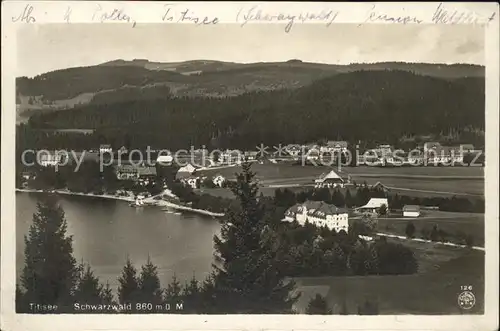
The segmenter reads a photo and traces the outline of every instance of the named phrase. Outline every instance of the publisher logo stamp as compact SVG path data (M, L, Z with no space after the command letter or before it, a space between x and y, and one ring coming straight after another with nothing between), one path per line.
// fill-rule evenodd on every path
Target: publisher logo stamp
M458 303L461 308L467 310L472 308L475 304L476 300L474 294L470 291L464 291L460 293L458 297Z

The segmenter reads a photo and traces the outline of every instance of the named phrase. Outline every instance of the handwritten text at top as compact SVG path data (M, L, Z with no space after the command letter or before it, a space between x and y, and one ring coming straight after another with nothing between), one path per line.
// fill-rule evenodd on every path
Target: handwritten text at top
M165 22L177 23L190 22L196 25L216 25L219 21L218 17L211 17L203 15L199 15L193 11L188 8L179 9L172 5L165 5L164 10L162 17L162 21Z
M326 22L326 26L329 27L336 19L339 13L338 11L328 10L323 10L319 12L302 12L297 15L293 15L288 13L278 12L280 13L267 13L257 6L254 6L248 9L241 8L236 15L236 22L241 24L242 27L251 22L281 22L286 23L285 30L288 34L296 22L306 23L307 22Z
M12 17L12 22L36 23L36 20L33 13L34 9L32 5L28 4L27 4L18 16L14 17Z
M136 21L123 10L125 9L119 9L115 8L112 10L104 10L100 4L97 4L92 16L92 21L95 21L103 23L109 21L114 21L132 23L132 27L136 27Z

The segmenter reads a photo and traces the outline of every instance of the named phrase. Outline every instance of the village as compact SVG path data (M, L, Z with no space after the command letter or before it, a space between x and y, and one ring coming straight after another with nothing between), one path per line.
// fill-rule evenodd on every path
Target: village
M321 145L315 144L304 145L290 144L273 152L228 150L221 152L210 152L205 149L192 150L191 154L173 155L159 151L151 151L154 159L144 160L140 153L129 152L125 146L115 149L110 144L102 144L94 151L84 151L72 158L70 153L50 152L41 153L38 162L42 168L53 168L74 163L76 157L82 157L83 162L98 161L111 168L119 183L133 183L134 189L118 189L113 192L113 196L127 199L132 207L160 206L169 210L189 210L215 217L224 215L219 210L214 211L192 208L191 202L181 201L168 186L167 181L159 176L164 170L175 171L174 181L198 194L225 195L230 191L226 189L237 169L244 162L253 163L257 169L259 185L263 191L267 190L273 193L277 189L341 190L344 194L348 191L353 194L364 187L384 192L381 197L371 198L365 204L347 208L324 202L312 201L305 201L287 209L283 216L283 221L291 222L296 221L300 224L311 223L321 227L326 226L331 230L348 232L350 221L364 217L386 217L410 219L422 217L429 210L440 209L436 206L421 206L417 204L406 204L395 208L390 205L388 197L390 186L384 184L385 177L400 176L394 171L400 168L413 169L425 167L454 166L466 166L467 159L473 160L477 152L472 144L463 144L456 146L444 146L436 142L427 142L418 146L405 157L397 153L391 145L381 144L372 149L361 151L356 147L354 160L350 155L351 151L350 146L346 141L328 141ZM357 173L349 173L356 169L373 169L387 169L380 173L375 172L364 176L377 181L369 184ZM29 181L35 178L37 174L28 167L23 171L21 188L27 189ZM406 176L413 176L410 171ZM139 160L134 154L141 156Z

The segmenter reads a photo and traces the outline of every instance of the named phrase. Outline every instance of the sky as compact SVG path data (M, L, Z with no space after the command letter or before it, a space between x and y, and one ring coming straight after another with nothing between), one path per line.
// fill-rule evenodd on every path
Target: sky
M17 76L33 76L50 71L72 67L89 66L117 59L131 60L138 58L158 62L176 62L188 60L215 60L244 63L286 61L290 59L299 59L305 62L340 64L394 61L436 63L467 63L484 65L484 27L469 25L402 25L380 24L363 25L351 24L333 24L328 28L322 24L295 24L289 33L285 33L284 25L272 24L248 24L242 28L236 24L224 24L200 27L188 24L138 24L134 29L128 24L39 24L22 26L18 32L17 45Z

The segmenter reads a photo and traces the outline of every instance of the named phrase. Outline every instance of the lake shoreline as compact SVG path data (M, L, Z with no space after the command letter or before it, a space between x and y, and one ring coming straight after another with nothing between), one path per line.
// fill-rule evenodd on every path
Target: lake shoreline
M113 195L105 194L100 195L91 193L85 194L86 193L73 192L65 190L54 190L48 191L32 189L24 189L16 188L15 192L26 193L52 193L64 195L90 197L122 201L131 203L135 201L135 198L131 197L117 196ZM205 210L197 209L186 206L179 205L174 203L163 200L158 200L156 206L159 207L175 209L175 210L193 213L199 214L205 216L218 217L222 217L226 214L221 213L217 213Z

